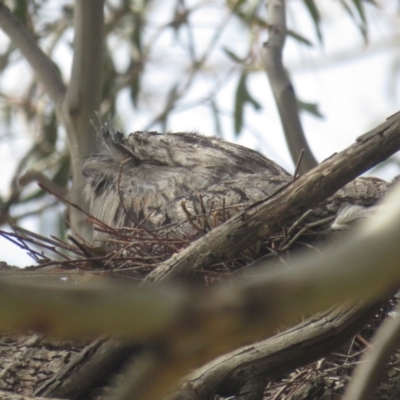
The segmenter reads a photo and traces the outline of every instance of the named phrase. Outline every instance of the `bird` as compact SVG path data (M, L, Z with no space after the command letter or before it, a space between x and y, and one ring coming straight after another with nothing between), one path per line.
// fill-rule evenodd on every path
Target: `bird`
M214 137L189 132L167 133L136 131L127 136L109 125L104 125L98 133L102 146L85 163L82 172L86 180L85 191L91 215L113 228L142 227L146 229L157 229L168 226L175 227L175 231L183 235L190 235L197 226L194 220L200 216L215 221L223 214L227 218L247 205L266 198L293 180L293 176L278 164L254 150ZM347 204L364 207L372 206L386 191L388 186L386 182L377 178L363 178L355 179L326 201L316 211L316 215L335 214ZM98 231L95 235L95 240L104 240L107 235ZM333 229L338 229L337 223Z

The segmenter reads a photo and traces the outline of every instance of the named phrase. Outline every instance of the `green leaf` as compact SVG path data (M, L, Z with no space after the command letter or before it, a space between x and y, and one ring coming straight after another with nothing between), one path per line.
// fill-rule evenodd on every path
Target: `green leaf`
M361 20L365 25L366 23L366 17L364 11L364 5L363 5L361 0L352 0L356 9L357 10Z
M303 36L292 30L288 29L287 30L287 35L291 37L300 43L305 45L309 47L313 47L314 46L312 42Z
M347 3L346 0L340 0L340 3L345 10L348 14L350 17L350 18L354 20L355 18L354 14L351 8Z
M231 59L235 62L241 64L243 64L245 61L245 59L238 56L231 50L226 47L222 47L224 48L222 49L228 56Z
M364 6L361 0L353 0L353 3L357 11L360 18L361 22L362 23L358 24L360 31L366 43L368 40L368 32L367 21L366 16L364 10Z
M260 111L262 108L261 104L256 100L254 98L247 90L247 101L253 106L255 110Z
M315 0L303 0L304 3L309 12L314 24L317 36L321 44L322 44L323 40L322 35L320 28L320 15L317 7L314 1Z
M138 99L141 87L141 75L139 71L138 73L136 73L130 87L130 96L135 107L137 107L138 103Z
M234 131L237 137L242 130L243 124L243 120L244 106L246 99L246 83L247 75L244 73L242 73L241 77L240 77L236 91L234 109Z
M112 115L114 114L113 110L115 107L115 96L113 92L118 75L114 65L114 62L112 56L112 48L111 50L108 44L104 48L102 67L102 88L101 97L102 101L106 101L110 103L110 105L108 109L108 113Z
M139 12L134 12L132 13L133 19L133 28L131 38L132 41L135 45L140 55L141 54L142 56L142 40L143 18L143 13Z
M257 111L261 110L262 108L261 104L250 94L247 88L247 78L248 74L247 72L243 72L239 80L238 85L236 90L234 110L234 131L237 136L242 131L243 124L244 108L246 103L250 103Z
M215 100L212 100L211 103L211 109L214 122L214 124L216 136L223 137L222 129L221 124L219 111L216 103Z
M351 0L354 6L356 13L352 10L351 6L348 4L347 0L340 0L340 3L349 16L354 22L357 26L365 42L368 42L368 29L366 17L364 10L364 6L361 0Z
M300 111L303 111L308 113L320 119L324 119L324 115L320 112L319 107L320 106L316 103L305 102L298 99L297 102L298 107Z

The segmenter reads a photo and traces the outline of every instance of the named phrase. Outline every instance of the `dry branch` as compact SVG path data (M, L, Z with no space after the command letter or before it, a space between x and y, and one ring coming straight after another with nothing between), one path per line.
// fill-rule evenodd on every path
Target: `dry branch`
M314 207L361 174L389 157L400 149L400 113L391 116L388 120L369 132L359 137L353 145L339 153L332 156L285 188L281 190L270 198L251 205L242 212L201 238L184 250L172 257L151 273L145 280L150 283L155 283L166 278L174 280L193 273L196 269L205 268L212 263L234 256L238 252L250 246L256 239L274 232L281 227L291 223L310 208Z
M184 378L179 388L170 396L168 400L187 400L210 399L217 393L228 393L233 394L248 381L261 380L264 384L299 367L329 354L346 340L356 333L376 310L377 306L365 307L360 304L353 307L343 308L338 307L323 313L319 313L303 323L267 339L239 349L219 357L196 370Z

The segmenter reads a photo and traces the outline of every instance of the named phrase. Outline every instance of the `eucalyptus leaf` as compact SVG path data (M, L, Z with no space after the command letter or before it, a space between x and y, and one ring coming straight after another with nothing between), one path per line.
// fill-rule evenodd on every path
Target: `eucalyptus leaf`
M308 39L296 32L292 30L288 29L287 31L287 35L295 40L300 43L305 45L309 47L313 47L314 46L312 42Z
M234 131L236 135L239 135L243 127L244 109L246 103L250 104L258 111L262 109L261 104L252 96L248 90L247 85L247 81L248 73L244 71L239 79L237 87L235 96L234 113Z
M227 54L230 59L237 63L242 64L245 62L245 59L236 55L233 51L226 47L222 47L224 48L222 50Z
M221 126L220 115L217 104L216 104L215 100L212 100L211 103L211 110L214 122L215 132L216 136L223 137L222 127Z
M308 113L320 119L324 119L324 115L320 112L319 107L320 106L316 103L305 102L300 100L297 100L298 107L300 111L303 111Z
M304 3L314 23L315 30L318 38L321 44L322 44L323 40L321 31L320 26L321 20L319 11L314 0L303 0Z

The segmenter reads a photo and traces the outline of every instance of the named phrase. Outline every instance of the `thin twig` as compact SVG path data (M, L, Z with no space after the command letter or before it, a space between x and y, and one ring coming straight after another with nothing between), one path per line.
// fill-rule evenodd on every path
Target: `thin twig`
M79 211L94 221L98 224L106 229L112 231L114 234L118 235L118 233L115 229L108 225L107 225L103 222L84 210L82 208L66 199L53 192L46 187L40 183L38 183L38 186L47 192L58 198L58 199L64 203L65 203Z
M296 165L293 177L294 181L299 175L299 172L303 158L305 150L303 149L301 149Z
M282 243L279 249L279 251L285 251L289 249L304 233L312 228L324 225L334 220L335 217L326 217L328 218L321 219L321 220L306 224L302 229L293 236L287 244L286 245L287 239Z
M54 246L59 247L74 253L76 254L76 249L61 240L57 238L52 239L47 237L28 230L18 226L14 226L14 229L16 233L31 237L40 241L48 243ZM81 253L77 254L81 255Z
M211 229L207 218L207 214L203 200L203 196L201 195L199 195L199 199L200 203L201 211L203 215L203 229L206 231L210 231Z
M204 235L205 231L199 226L194 222L192 216L188 210L187 210L185 201L183 199L180 204L182 209L184 212L190 225L197 231L202 235Z

